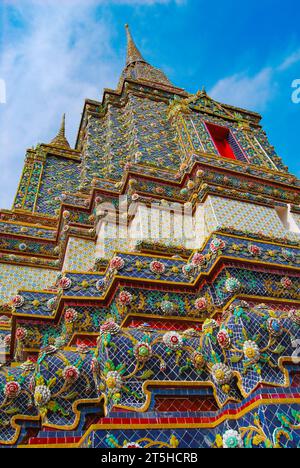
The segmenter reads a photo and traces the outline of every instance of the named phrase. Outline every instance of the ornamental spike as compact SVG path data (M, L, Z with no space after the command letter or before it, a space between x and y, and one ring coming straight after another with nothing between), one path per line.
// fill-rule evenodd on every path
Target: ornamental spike
M65 136L65 114L63 114L62 120L61 124L60 129L56 137L51 141L50 145L55 146L66 148L70 148L69 142L67 140Z
M142 56L135 43L132 37L128 24L125 25L126 30L127 40L127 53L126 64L127 66L133 63L138 62L146 62Z

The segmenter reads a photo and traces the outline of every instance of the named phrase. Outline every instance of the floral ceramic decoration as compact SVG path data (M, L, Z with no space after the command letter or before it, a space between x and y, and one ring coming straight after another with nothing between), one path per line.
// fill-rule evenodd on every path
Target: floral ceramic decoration
M280 282L281 282L281 284L284 289L291 289L293 285L293 283L291 279L287 277L283 277L285 278L282 278Z
M46 406L49 402L51 398L51 392L49 388L47 386L43 385L40 385L36 387L34 393L34 401L37 407L42 407Z
M216 238L212 240L210 244L210 249L213 254L220 252L221 252L225 249L226 245L225 241L219 238Z
M118 256L116 256L111 260L110 265L109 264L111 270L118 271L122 270L124 267L125 263L124 259Z
M233 430L227 430L223 435L223 447L226 448L243 448L243 443L242 439L240 435L237 431Z
M132 294L127 291L124 290L120 292L118 296L118 301L122 306L126 306L130 305L133 299Z
M163 300L165 301L161 302L160 307L163 313L167 315L168 314L172 314L176 309L176 305L172 302L168 300Z
M237 291L241 288L241 284L240 282L237 278L229 277L231 278L227 278L225 282L225 287L226 291L232 293Z
M15 381L10 381L5 385L4 392L5 396L9 399L16 399L19 395L21 391L21 387L19 383Z
M260 256L262 252L260 247L256 245L252 244L250 244L248 248L248 249L250 253L253 257L258 257Z
M80 373L78 369L74 366L66 366L63 371L63 375L64 379L68 382L74 383L79 379Z
M158 261L154 261L150 263L150 268L151 272L159 276L163 274L165 271L165 266L162 262Z
M16 330L16 340L21 342L25 340L28 334L27 330L25 328L21 327Z
M163 339L164 344L171 350L175 351L180 349L181 348L183 344L183 340L180 334L176 332L168 332L164 334Z
M23 306L25 301L23 297L21 295L18 295L14 296L11 300L12 304L15 308L19 308Z
M47 301L47 306L50 311L51 311L55 310L57 302L57 298L55 297L51 298Z
M99 279L96 283L96 287L97 291L102 292L105 286L105 280L103 279Z
M254 363L259 361L260 357L260 351L258 346L256 343L256 342L250 340L244 342L243 349L244 355L247 360Z
M150 344L146 342L142 341L144 342L139 342L134 346L134 350L133 351L136 358L138 362L146 363L151 357L152 355L152 349Z
M199 253L197 253L193 256L192 260L192 264L197 267L200 266L202 266L205 262L205 256Z
M214 381L219 385L229 384L232 379L233 376L232 371L228 366L222 363L217 363L212 366L211 373Z
M100 326L100 333L103 334L110 333L108 334L114 335L120 332L120 327L114 320L110 319L109 319Z
M64 318L65 318L66 323L72 324L73 323L77 321L78 317L78 313L75 309L71 308L68 308L65 312Z
M217 336L217 340L221 348L227 349L230 348L231 344L231 341L230 336L227 330L226 329L222 329L218 332Z
M195 308L199 311L205 311L207 308L207 301L205 297L201 297L197 299L196 298L195 304Z
M58 287L64 290L70 289L72 285L72 283L71 279L66 277L62 277L59 281L58 283Z

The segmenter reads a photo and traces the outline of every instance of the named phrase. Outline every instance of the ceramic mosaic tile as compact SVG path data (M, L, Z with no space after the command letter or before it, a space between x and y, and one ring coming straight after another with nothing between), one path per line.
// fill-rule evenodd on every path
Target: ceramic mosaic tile
M70 237L68 243L66 252L65 261L63 269L69 271L87 271L94 267L95 253L95 243L92 241L76 238Z
M19 289L46 289L53 285L57 276L57 271L35 268L15 266L13 265L0 264L0 301L7 301L12 296L17 293Z
M252 232L261 232L268 236L279 237L287 237L291 239L299 239L300 236L287 230L282 223L275 209L265 206L247 203L219 197L209 196L205 205L205 217L207 229L211 232L218 227L232 227L238 230Z

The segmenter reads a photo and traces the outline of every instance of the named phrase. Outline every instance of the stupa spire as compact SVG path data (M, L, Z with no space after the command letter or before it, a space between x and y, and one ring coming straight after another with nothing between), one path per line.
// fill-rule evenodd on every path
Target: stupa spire
M136 45L133 39L128 24L125 25L126 30L127 40L127 50L126 65L122 73L119 83L118 88L121 88L123 84L125 79L129 79L137 81L145 81L170 87L174 87L162 71L154 67L147 62L143 57Z
M69 142L67 140L65 134L65 114L63 114L62 120L59 132L58 133L55 138L51 141L50 145L66 148L70 148Z
M126 64L127 66L136 62L142 62L147 63L144 59L137 47L132 37L128 24L125 25L126 30L127 40L127 53Z

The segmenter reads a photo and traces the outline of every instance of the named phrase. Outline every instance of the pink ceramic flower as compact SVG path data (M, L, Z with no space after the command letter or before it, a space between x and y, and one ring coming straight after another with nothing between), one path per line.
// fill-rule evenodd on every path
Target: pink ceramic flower
M72 283L71 279L66 277L62 277L59 281L58 283L58 287L64 290L66 290L70 288L72 284Z
M15 296L11 299L12 305L16 308L22 307L22 306L24 303L24 299L21 295L17 295Z
M119 293L118 300L121 305L126 306L130 304L132 300L132 295L128 292L124 290Z
M120 329L119 325L112 320L107 320L107 321L103 323L100 327L100 333L104 334L105 333L109 333L113 335L118 333Z
M27 330L23 328L18 328L16 331L15 337L16 335L16 340L21 341L25 340L25 339L27 335Z
M77 381L80 375L80 373L78 369L74 366L67 366L63 371L63 375L64 379L68 382L73 382Z
M6 384L4 388L4 393L7 398L12 399L17 398L19 395L21 391L21 387L19 383L15 381L11 381Z
M199 298L195 301L195 308L200 311L202 311L206 309L207 307L207 302L205 298L203 297Z
M73 323L77 320L78 316L78 314L76 310L72 308L68 308L65 312L65 322L68 323Z
M248 248L248 249L251 254L252 255L257 257L261 255L261 248L255 245L251 244L250 244Z
M5 342L6 347L9 347L11 343L11 335L9 334L10 335L6 335L4 339L4 344Z
M116 256L110 262L110 269L115 270L120 270L124 267L125 263L123 258Z
M292 282L290 278L286 277L285 277L281 279L281 284L285 289L289 289L291 288L293 283Z
M155 273L156 274L163 274L165 271L165 266L162 262L158 261L154 261L150 263L150 268L151 272Z
M164 192L163 188L161 187L156 187L155 190L157 194L163 194Z
M180 334L174 331L171 331L164 334L163 339L164 344L170 349L173 350L177 350L181 348L183 343L183 340Z
M224 250L225 246L226 246L225 242L221 239L220 238L216 238L212 240L210 244L210 249L212 253L215 253L219 251L220 250Z
M217 335L217 339L220 346L225 349L230 347L230 343L231 343L230 337L227 331L228 330L223 329L219 331Z
M192 264L195 266L199 266L204 264L205 263L205 259L204 255L200 254L201 253L197 253L193 256L192 260Z

